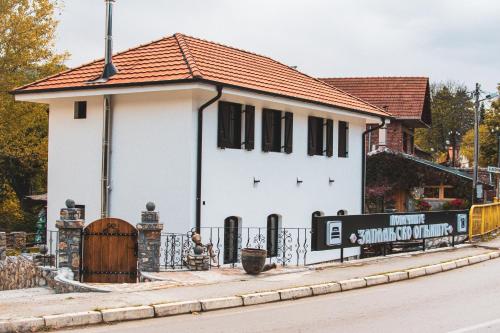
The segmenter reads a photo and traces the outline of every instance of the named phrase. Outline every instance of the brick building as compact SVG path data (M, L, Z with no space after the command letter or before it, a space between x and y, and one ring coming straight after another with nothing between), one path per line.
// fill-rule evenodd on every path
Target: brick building
M429 81L428 77L360 77L358 78L325 78L321 80L333 86L362 99L376 106L383 108L396 118L384 128L370 133L367 137L367 151L377 150L381 145L395 152L402 152L423 157L424 153L414 146L414 134L415 128L429 127L431 123L431 107Z
M366 137L367 165L367 194L375 192L380 198L381 204L377 203L374 210L366 207L373 212L381 211L385 209L392 208L398 211L413 211L418 200L424 200L434 209L442 209L445 204L457 199L469 200L472 179L470 175L457 169L444 166L431 161L432 157L430 153L420 150L414 143L415 128L431 127L431 103L429 81L428 77L360 77L358 78L325 78L321 80L348 93L386 110L395 118L383 128L372 132ZM420 197L417 201L415 195Z

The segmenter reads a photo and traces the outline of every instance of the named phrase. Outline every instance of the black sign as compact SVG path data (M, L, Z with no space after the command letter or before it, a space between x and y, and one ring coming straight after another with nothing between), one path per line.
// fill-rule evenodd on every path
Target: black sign
M313 224L313 234L316 250L321 250L397 242L406 242L450 236L466 235L468 231L468 211L458 211L421 212L401 214L377 214L315 217Z

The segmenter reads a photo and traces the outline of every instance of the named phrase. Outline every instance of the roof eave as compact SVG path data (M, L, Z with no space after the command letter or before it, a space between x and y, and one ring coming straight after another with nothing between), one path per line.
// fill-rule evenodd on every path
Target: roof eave
M240 86L201 78L191 78L187 79L156 81L151 81L127 83L108 84L100 85L94 85L75 87L49 88L45 89L25 90L16 90L9 92L14 95L45 93L67 91L89 90L96 89L107 89L127 87L136 87L156 85L161 85L187 83L204 83L218 85L225 87L242 90L265 95L289 99L302 102L329 107L334 107L343 110L373 117L376 117L388 119L395 119L394 116L387 114L378 114L365 111L327 103L311 100L304 98L290 96Z

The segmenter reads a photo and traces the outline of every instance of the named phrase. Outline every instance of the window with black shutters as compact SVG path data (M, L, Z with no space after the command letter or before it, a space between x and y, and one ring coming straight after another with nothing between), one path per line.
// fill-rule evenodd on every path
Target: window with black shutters
M279 215L274 214L267 216L267 257L276 257L278 254L278 247L279 225Z
M281 152L283 151L289 154L293 152L293 114L290 112L285 112L283 117L283 112L278 110L263 109L262 118L262 150L265 152Z
M308 155L312 156L315 155L325 155L329 157L333 156L333 120L310 116L308 119Z
M242 106L241 104L225 102L219 102L218 119L218 147L223 148L241 149L241 120Z
M85 101L76 101L74 104L74 119L85 119L87 114L87 102Z
M349 125L348 123L343 121L339 121L338 138L338 156L344 158L348 157L348 147Z
M254 149L255 123L255 107L253 106L247 105L246 104L244 113L245 113L244 121L245 125L245 138L244 145L246 150L252 150Z
M327 119L326 122L326 154L328 157L332 157L333 155L333 120L329 119Z
M218 136L217 145L221 148L241 149L243 147L247 150L254 150L255 110L254 106L246 105L243 110L242 104L227 102L219 102L218 117ZM242 129L244 129L244 140L242 143Z

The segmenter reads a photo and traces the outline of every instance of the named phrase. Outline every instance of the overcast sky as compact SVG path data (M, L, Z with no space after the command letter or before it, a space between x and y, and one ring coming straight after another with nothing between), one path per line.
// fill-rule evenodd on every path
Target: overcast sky
M475 82L481 83L484 91L493 92L500 81L500 1L494 0L251 0L117 0L115 5L114 28L114 51L119 51L179 32L233 46L271 57L311 75L320 77L353 76L429 76L432 82L451 80L461 82L472 88ZM103 56L104 0L64 0L64 7L59 16L60 21L57 44L58 50L67 51L72 55L66 65L75 66Z

